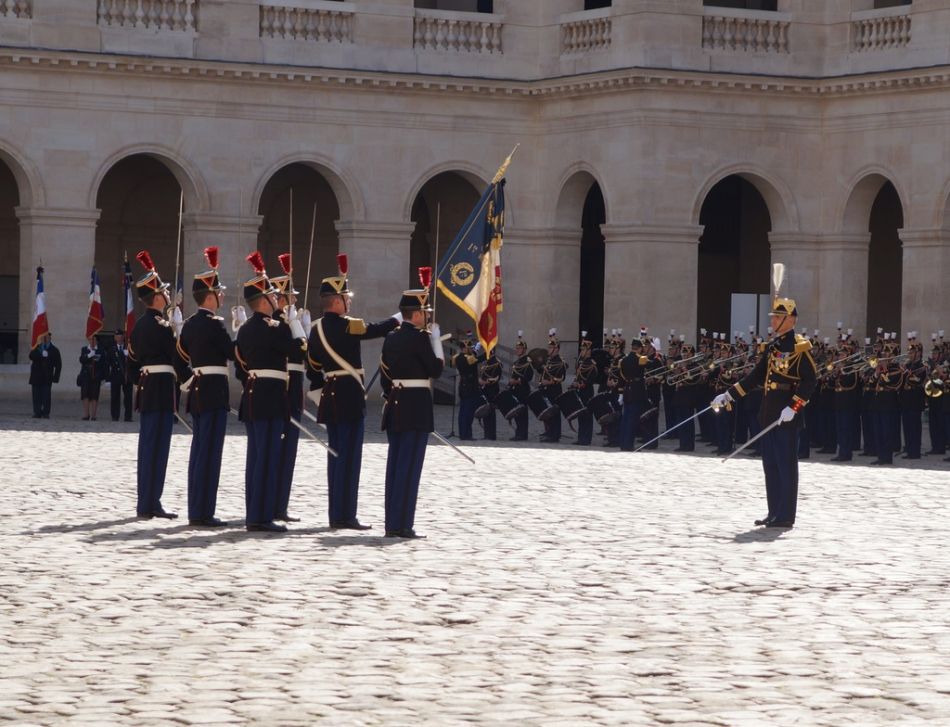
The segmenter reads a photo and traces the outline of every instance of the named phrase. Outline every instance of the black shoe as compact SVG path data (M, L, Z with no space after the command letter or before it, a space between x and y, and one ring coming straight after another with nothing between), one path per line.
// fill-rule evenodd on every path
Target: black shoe
M582 446L589 446L591 442L584 442L576 441L572 443L573 445Z
M694 449L678 447L673 450L675 452L693 452L696 450Z
M945 462L950 462L950 457L947 457L942 460Z
M787 521L773 520L766 523L764 527L771 528L784 528L791 529L794 525L794 521Z
M869 465L876 466L884 466L891 465L894 463L885 461L878 459L869 463Z
M848 462L852 461L852 457L847 457L837 456L828 461L835 462Z
M543 443L553 443L558 441L558 440L552 437L541 435L543 436L539 437L539 441Z
M773 520L773 516L768 515L764 518L755 520L754 522L755 526L767 526Z
M196 527L224 527L228 526L228 523L215 517L208 517L210 518L194 519L189 519L189 525Z
M524 437L514 436L509 439L509 441L516 441L514 442L521 441L527 441L528 437Z
M274 521L290 522L300 522L301 520L300 518L292 516L286 513L279 515L275 516Z
M168 512L161 508L158 509L153 511L151 515L155 517L167 519L178 519L178 513Z
M33 413L32 418L41 418L41 415L39 414L34 414Z
M83 416L85 417L82 417L82 421L87 421L91 418L87 416Z
M859 455L859 456L864 457L877 457L877 454L874 452L862 451Z
M246 524L246 531L257 532L263 532L286 533L287 529L285 526L277 524L273 522L268 522L264 523Z
M350 521L346 521L330 522L330 528L335 530L340 529L358 530L362 531L371 529L373 526L361 524L358 520L354 520Z
M427 537L424 535L418 534L412 529L406 529L398 531L398 536L402 538L409 539L424 539Z
M400 535L402 531L396 530L389 530L385 531L385 537L390 538L400 537Z
M153 518L154 514L150 512L146 512L148 513L137 513L136 516L138 519L149 520Z
M914 455L906 454L901 456L902 459L910 459L912 460L921 459L921 455Z
M818 455L819 454L835 454L837 450L833 449L827 448L822 448L817 450Z

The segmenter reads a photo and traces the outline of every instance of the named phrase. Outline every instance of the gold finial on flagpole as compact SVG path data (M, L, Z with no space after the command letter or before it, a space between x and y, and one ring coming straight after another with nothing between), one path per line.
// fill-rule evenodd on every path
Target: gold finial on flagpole
M520 146L520 142L515 145L515 146L499 168L492 180L492 184L498 184L504 177L511 162L513 156L519 147Z

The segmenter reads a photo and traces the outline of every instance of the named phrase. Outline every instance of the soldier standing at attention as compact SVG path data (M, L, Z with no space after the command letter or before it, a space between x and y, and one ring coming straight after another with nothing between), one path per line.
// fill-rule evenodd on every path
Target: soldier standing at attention
M763 427L781 422L762 437L761 450L765 475L768 506L768 515L754 524L768 527L792 528L796 518L798 487L798 437L802 418L798 415L808 402L817 382L816 366L810 354L811 344L805 337L796 336L797 308L793 299L775 297L770 315L770 321L774 336L752 371L728 390L713 399L712 404L717 410L725 405L745 396L747 392L758 386L764 388L759 420ZM776 296L785 270L783 265L774 275Z
M247 531L286 532L286 526L275 524L280 477L281 441L289 415L287 362L289 357L300 351L306 351L306 337L294 310L286 325L273 317L278 308L277 291L267 277L263 259L258 251L247 257L256 275L244 283L243 295L254 313L238 330L235 355L246 376L241 415L248 433L248 454L246 462L246 527Z
M133 368L133 378L138 380L137 407L140 412L140 427L137 464L137 515L141 518L177 518L177 514L165 511L161 503L176 407L176 381L190 379L190 373L177 354L175 335L171 324L165 317L165 310L170 304L167 292L169 285L162 282L147 251L140 251L136 257L147 272L136 283L137 296L147 305L146 313L136 321L129 343L129 361Z
M337 258L339 275L322 279L320 297L323 314L310 331L308 347L309 377L312 381L310 398L318 404L318 421L327 426L330 445L339 456L328 458L328 510L330 527L336 529L366 530L372 526L361 524L357 517L359 485L365 426L365 403L364 372L361 356L361 341L385 337L401 323L402 315L398 312L384 321L368 324L362 319L349 317L352 292L348 286L348 257L341 253Z
M575 378L572 386L576 391L581 402L586 408L595 394L594 387L600 374L596 363L592 357L593 342L589 339L587 331L582 331L579 346L579 357L575 369ZM578 416L578 424L577 439L573 444L585 446L592 444L593 428L593 414L586 409Z
M480 389L478 379L478 352L473 348L474 344L471 331L467 331L460 341L460 351L452 356L449 364L458 371L458 388L459 406L458 415L459 437L460 441L470 441L474 439L473 432L473 426L475 414L480 402Z
M554 404L563 392L562 383L566 375L566 365L559 353L560 347L555 328L551 328L549 332L548 356L539 375L539 388L550 403ZM541 442L559 443L561 436L561 416L559 410L557 414L544 422L545 432L540 438Z
M429 435L434 429L433 403L431 380L440 376L445 365L439 325L432 323L431 333L426 331L427 317L431 309L428 303L431 268L420 268L420 277L424 288L404 291L399 307L404 320L399 328L388 336L383 345L381 361L382 383L386 399L383 414L383 428L386 432L389 446L385 485L385 537L419 538L413 527L420 479Z
M177 346L180 357L192 367L192 378L182 387L187 397L186 407L193 421L193 435L188 468L188 519L191 526L222 527L228 524L215 516L217 496L229 407L228 361L234 359L234 345L221 317L217 315L225 289L218 277L218 248L213 246L203 250L210 269L194 276L192 293L199 310L184 322Z
M531 393L530 385L534 372L531 361L527 354L527 345L523 338L523 332L518 330L518 339L514 347L515 360L513 361L509 380L509 389L513 391L520 402L526 404L527 400ZM528 411L527 406L523 406L519 412L514 418L515 424L515 433L510 441L526 441L528 437Z

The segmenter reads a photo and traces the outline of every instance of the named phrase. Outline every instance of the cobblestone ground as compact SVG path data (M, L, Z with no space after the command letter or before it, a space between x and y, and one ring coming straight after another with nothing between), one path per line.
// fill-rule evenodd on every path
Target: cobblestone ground
M6 413L0 417L3 488L0 517L0 720L20 724L265 724L269 725L530 724L946 724L950 710L950 531L945 504L950 488L947 465L886 469L803 462L799 521L794 531L754 530L751 521L765 513L760 463L749 458L722 465L716 458L502 443L467 447L479 464L473 469L442 445L429 448L416 527L428 540L409 542L381 538L385 446L376 434L365 451L360 516L376 527L367 533L343 534L325 528L324 452L312 443L302 444L292 510L304 518L286 537L246 533L241 525L245 440L236 427L227 441L219 513L236 527L210 533L181 523L134 520L135 425L60 419L38 423ZM182 513L189 438L176 432L164 504Z

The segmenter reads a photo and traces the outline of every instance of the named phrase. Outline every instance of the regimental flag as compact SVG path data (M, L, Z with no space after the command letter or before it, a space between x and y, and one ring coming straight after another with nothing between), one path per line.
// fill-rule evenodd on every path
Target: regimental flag
M99 276L94 265L91 274L90 299L86 325L86 330L85 335L87 339L99 333L103 329L104 311L102 303Z
M130 264L126 256L124 259L123 274L124 281L125 329L126 340L128 341L135 324L135 314L133 294L133 278Z
M437 285L446 297L462 309L475 323L479 340L487 355L498 343L498 314L503 310L500 253L503 241L505 203L504 192L505 181L504 177L511 160L510 154L496 174L446 253L438 264Z
M44 271L44 267L37 267L37 277L35 303L31 334L31 349L35 348L38 344L40 338L49 332L49 328L46 310L43 275Z

